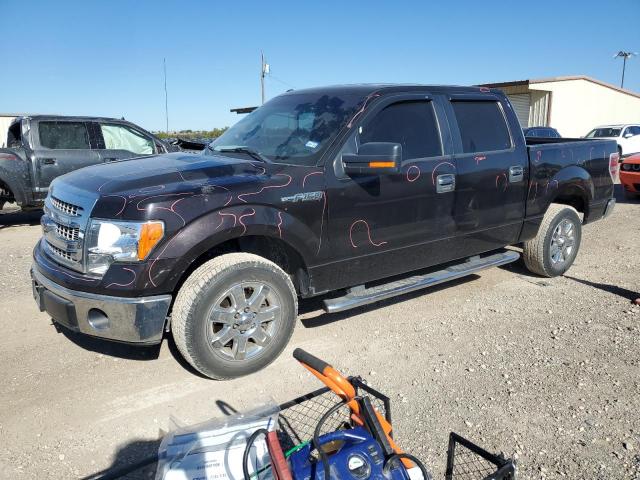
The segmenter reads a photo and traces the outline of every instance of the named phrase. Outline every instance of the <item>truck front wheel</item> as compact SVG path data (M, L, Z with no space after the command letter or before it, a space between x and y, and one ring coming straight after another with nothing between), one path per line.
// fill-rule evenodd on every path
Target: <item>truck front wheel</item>
M561 275L573 264L580 246L581 238L581 221L576 210L569 206L558 204L551 204L543 218L536 237L526 242L523 249L523 257L526 267L533 273L547 277L553 277Z
M181 287L174 304L171 323L174 339L181 354L193 367L205 376L215 379L228 379L250 374L267 366L282 352L293 332L297 315L297 296L289 276L277 265L259 256L245 253L233 253L217 257L203 264L193 272Z

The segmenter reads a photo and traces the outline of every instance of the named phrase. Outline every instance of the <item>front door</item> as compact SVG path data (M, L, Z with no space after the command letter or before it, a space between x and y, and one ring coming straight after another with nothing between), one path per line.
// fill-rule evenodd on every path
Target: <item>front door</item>
M35 192L46 192L52 180L56 177L80 168L98 163L100 159L97 152L91 149L90 137L87 122L79 121L43 121L37 122L33 142L35 178L34 188Z
M456 148L457 184L457 194L455 220L459 244L467 255L485 252L515 243L519 236L525 212L525 198L527 194L528 156L522 135L513 134L520 126L514 121L514 126L508 123L507 118L515 119L515 115L505 115L506 109L512 108L507 103L490 93L474 95L470 94L453 95L449 97L449 107L452 131ZM532 195L542 195L545 185L536 185Z
M331 165L327 167L330 250L331 266L327 269L334 289L403 273L440 262L448 254L444 245L454 233L453 211L455 195L453 181L455 166L451 153L450 135L442 106L426 93L398 95L380 100L358 124L354 125L353 132ZM364 174L348 176L344 173L341 160L342 154L357 153L358 146L370 142L386 142L399 143L402 147L402 160L400 172L394 173Z

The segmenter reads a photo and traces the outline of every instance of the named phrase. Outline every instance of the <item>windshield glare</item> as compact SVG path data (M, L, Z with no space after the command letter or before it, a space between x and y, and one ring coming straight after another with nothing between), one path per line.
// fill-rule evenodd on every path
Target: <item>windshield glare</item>
M335 96L312 94L287 94L275 98L250 114L233 126L211 144L210 149L217 152L240 147L248 148L273 162L308 166L315 165L322 154L330 144L343 126L354 115L357 104L362 98L357 95L347 95Z
M605 127L607 128L598 128L594 129L587 134L585 138L591 138L612 137L619 137L621 130L620 128L611 128Z

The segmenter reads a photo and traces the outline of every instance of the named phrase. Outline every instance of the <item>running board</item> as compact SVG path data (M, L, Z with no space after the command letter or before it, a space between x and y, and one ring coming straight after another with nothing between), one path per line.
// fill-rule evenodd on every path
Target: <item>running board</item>
M339 312L390 298L467 276L488 268L499 266L517 261L520 257L520 253L509 250L484 257L474 256L458 264L452 265L442 270L423 275L418 275L392 282L368 288L354 288L345 296L323 300L324 311L331 313Z

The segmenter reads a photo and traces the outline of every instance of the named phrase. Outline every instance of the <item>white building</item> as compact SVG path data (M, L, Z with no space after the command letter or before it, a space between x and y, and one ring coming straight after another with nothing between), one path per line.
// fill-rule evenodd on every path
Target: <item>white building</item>
M482 86L499 88L506 93L513 105L522 127L549 126L557 129L562 136L578 138L585 135L593 128L599 125L611 124L640 123L640 94L624 89L584 76L567 76L550 78L486 84Z

